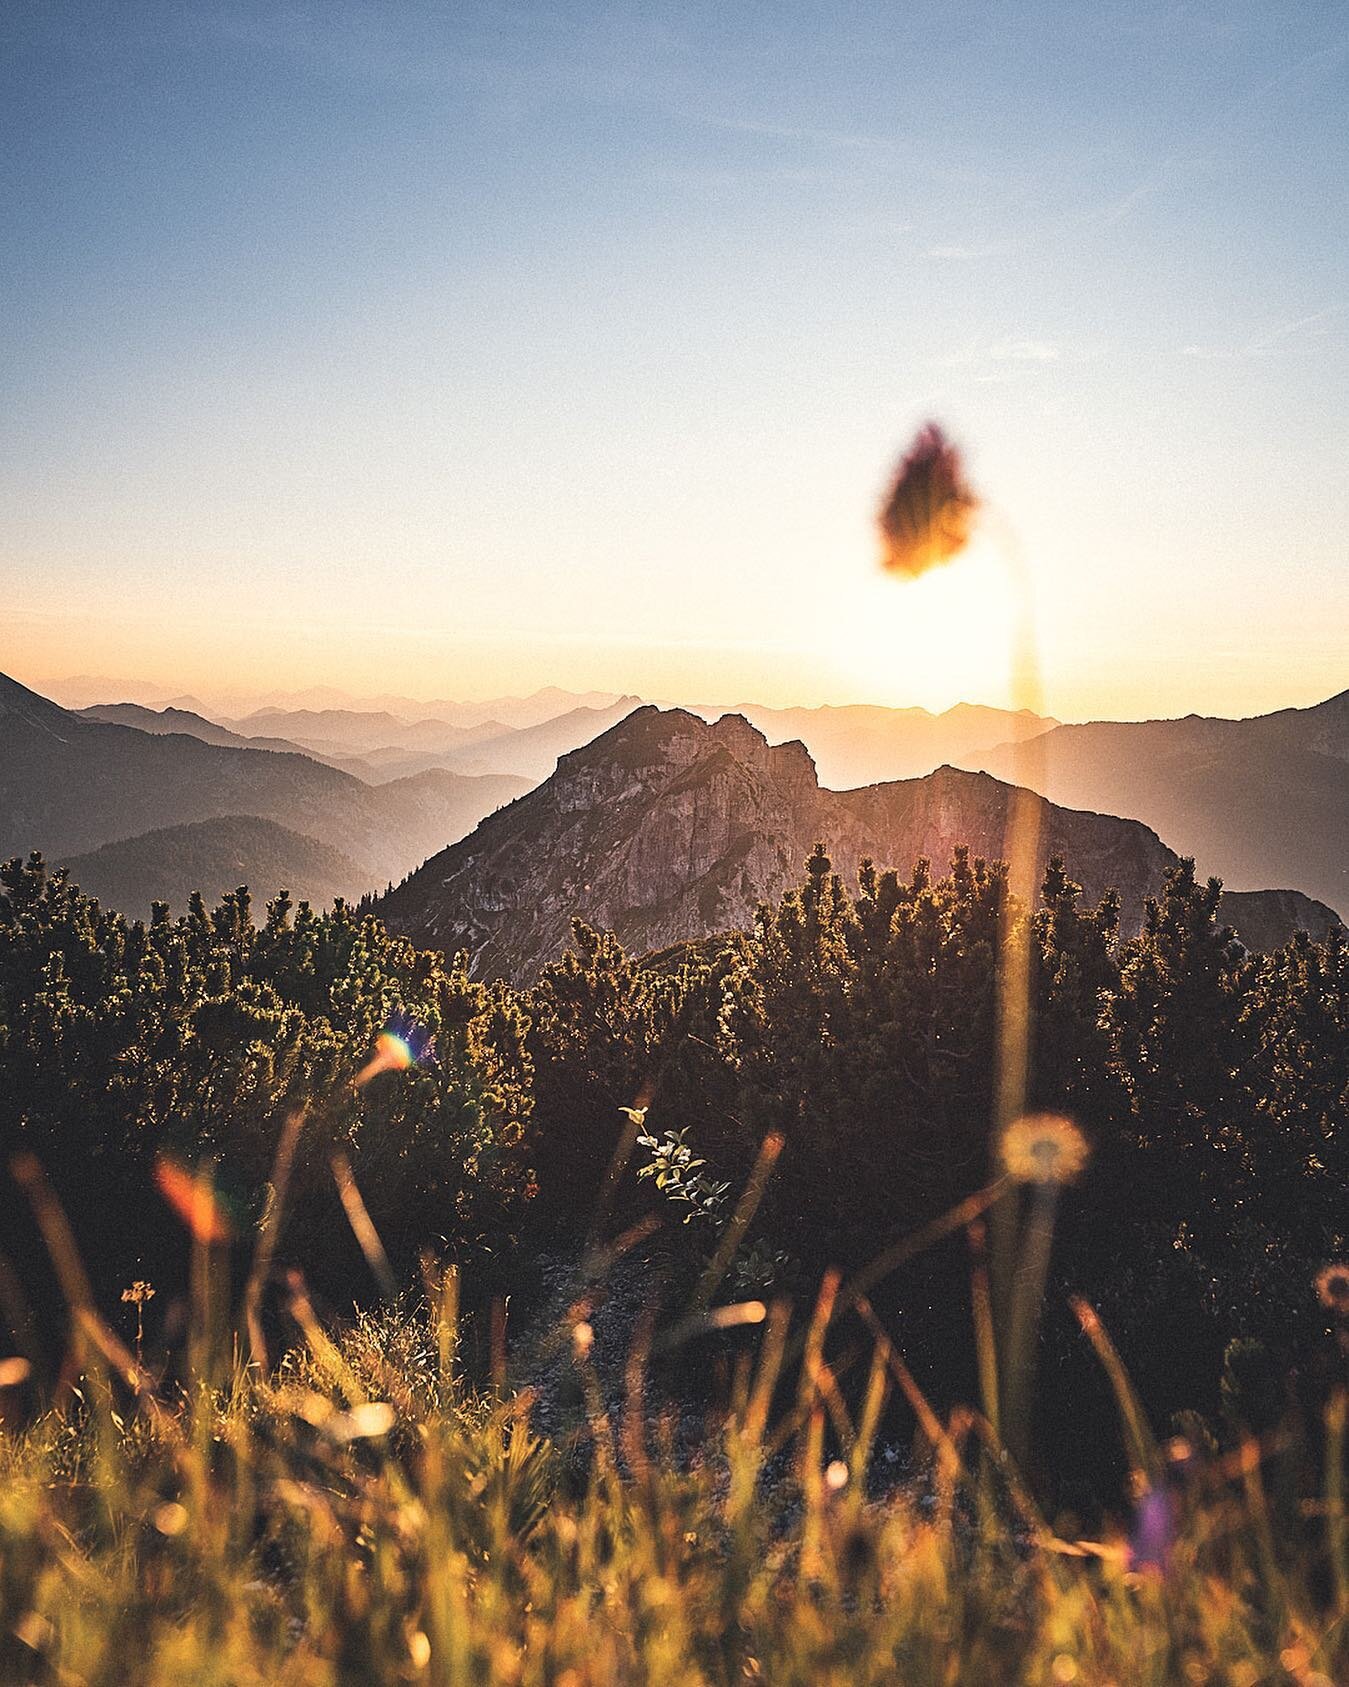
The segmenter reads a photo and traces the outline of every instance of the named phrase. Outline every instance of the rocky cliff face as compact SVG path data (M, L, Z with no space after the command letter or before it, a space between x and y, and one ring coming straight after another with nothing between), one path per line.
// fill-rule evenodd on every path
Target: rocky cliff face
M583 748L561 758L547 783L489 817L468 837L430 860L379 905L390 925L433 947L468 951L477 974L526 981L565 947L573 914L615 932L637 952L752 923L757 902L775 898L801 878L805 858L818 840L849 879L864 856L907 873L920 855L944 869L956 843L990 859L1007 856L1011 810L1018 800L1033 805L1038 835L1034 878L1052 854L1062 854L1092 899L1112 885L1122 894L1125 923L1137 924L1144 896L1156 889L1176 856L1139 822L1059 808L988 776L945 768L921 778L836 792L820 788L812 759L799 741L773 746L742 717L730 714L711 724L683 711L646 706ZM1334 917L1304 897L1259 912L1263 930L1300 924L1323 930Z

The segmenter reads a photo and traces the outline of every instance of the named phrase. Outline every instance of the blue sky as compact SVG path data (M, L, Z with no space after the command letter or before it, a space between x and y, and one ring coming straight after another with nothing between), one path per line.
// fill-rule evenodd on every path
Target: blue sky
M10 2L0 26L1 331L6 402L0 420L0 666L31 681L91 670L192 687L329 683L426 695L481 694L551 681L720 701L1006 701L1014 597L1003 554L1014 543L1032 583L1046 706L1062 715L1241 712L1312 700L1349 685L1349 138L1349 9L1342 4L82 5ZM928 414L960 438L997 518L969 560L908 591L877 577L870 521L892 457Z

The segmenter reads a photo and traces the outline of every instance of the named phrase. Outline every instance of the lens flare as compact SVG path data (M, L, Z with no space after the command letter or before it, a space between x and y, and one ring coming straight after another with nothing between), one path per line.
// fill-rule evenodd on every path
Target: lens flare
M355 1078L356 1088L362 1088L382 1072L406 1070L434 1060L433 1039L407 1015L399 1013L393 1016L385 1029L377 1037L373 1055Z
M1136 1571L1143 1570L1166 1573L1175 1540L1176 1528L1175 1505L1171 1495L1165 1488L1151 1487L1141 1496L1137 1505L1134 1528L1130 1542L1130 1567Z
M234 1230L226 1212L216 1195L209 1177L191 1170L171 1155L161 1154L156 1162L154 1174L157 1187L196 1241L212 1244L224 1243L231 1239Z

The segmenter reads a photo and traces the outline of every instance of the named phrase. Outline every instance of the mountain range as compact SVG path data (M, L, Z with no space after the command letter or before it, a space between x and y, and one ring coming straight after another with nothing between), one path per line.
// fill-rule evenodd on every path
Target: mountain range
M581 705L531 724L512 726L493 719L460 727L433 717L404 719L383 711L284 711L269 709L222 725L236 734L279 733L308 752L374 783L436 767L462 773L502 773L536 782L551 774L558 756L587 742L637 707L642 700L631 695L600 706Z
M242 692L210 692L204 698L181 694L150 681L83 674L45 683L41 690L60 706L75 711L116 700L128 701L159 710L173 707L223 721L261 711L386 713L408 721L427 718L471 728L487 722L518 728L536 725L575 708L606 708L620 700L619 693L591 690L579 693L549 684L525 696L508 695L477 701L437 698L426 700L393 693L359 696L336 686L316 686L296 691Z
M374 784L436 767L468 773L501 772L540 781L552 772L557 756L585 744L649 698L602 693L575 693L548 686L526 698L499 698L481 705L391 696L358 700L334 688L318 688L240 715L183 697L149 708L144 684L129 683L141 700L127 702L114 681L86 677L65 682L63 694L81 700L83 714L155 731L182 730L211 742L302 751ZM924 709L857 705L776 709L751 702L734 707L695 704L692 711L712 720L729 711L743 714L774 743L800 737L816 759L822 783L838 789L925 773L944 763L961 764L1058 725L1051 717L963 703L936 715ZM107 687L92 705L84 701L99 686Z
M565 946L573 915L614 931L634 951L650 950L751 923L757 905L799 881L806 857L817 840L825 845L836 868L851 880L863 856L906 871L923 855L944 869L958 843L987 858L1005 857L1016 789L986 774L944 767L922 777L837 792L821 786L812 757L798 740L775 745L739 714L710 723L689 712L644 706L583 748L563 757L547 782L485 819L473 833L440 853L377 904L388 924L428 946L467 952L477 973L525 983ZM1120 892L1125 929L1137 928L1145 895L1155 892L1177 857L1149 828L1133 820L1063 808L1039 799L1037 881L1050 855L1061 854L1092 899L1111 886ZM1293 891L1229 897L1223 916L1262 945L1283 940L1298 926L1320 937L1339 924L1333 911Z
M328 907L336 897L354 900L370 887L369 870L328 844L256 815L231 815L156 830L113 842L61 862L84 892L131 918L149 918L152 901L167 902L175 912L182 912L194 891L201 891L208 907L214 907L222 895L243 885L249 886L255 907L262 907L284 888L295 902L305 900L317 908Z
M471 726L457 726L413 708L410 715L332 707L319 711L266 708L240 719L224 719L219 724L256 743L260 734L278 735L367 779L417 771L431 764L461 771L500 771L540 781L552 773L558 756L584 745L648 700L629 694L597 704L580 703L528 726L484 719ZM1029 712L960 704L938 715L923 709L857 705L780 709L750 703L731 709L701 704L691 711L711 720L731 711L743 715L775 744L798 737L809 746L823 784L839 789L926 773L944 763L963 765L1002 746L1044 733L1060 723Z
M358 752L394 745L440 753L454 753L485 738L500 737L512 729L500 721L488 720L470 728L433 717L406 719L384 711L355 711L343 708L288 710L266 707L238 720L221 723L247 735L274 734L302 743Z
M5 676L0 676L0 857L39 850L56 862L169 828L242 816L259 817L329 847L360 871L352 893L398 879L449 839L463 835L495 807L526 790L528 782L506 776L472 776L436 770L374 786L298 752L206 743L196 736L174 732L151 733L119 722L90 719L65 710ZM148 865L140 901L160 893ZM144 845L147 865L164 844Z
M73 712L83 719L128 726L158 736L178 734L194 737L203 742L225 747L274 750L283 753L313 754L294 741L282 737L247 736L209 719L198 712L181 706L169 706L159 709L131 702L88 706Z
M155 735L182 733L216 745L300 754L349 773L367 783L376 784L446 766L455 760L454 750L436 747L420 750L380 742L395 728L408 725L383 713L366 715L345 711L296 711L286 715L279 711L263 711L234 723L214 720L181 704L156 709L142 704L125 702L87 706L75 712L83 718L132 726ZM451 744L474 743L477 735L469 729L457 729L437 720L418 724L436 729ZM264 728L289 723L297 729L293 737L269 736ZM470 773L497 771L475 764L470 756L459 770ZM329 713L339 716L326 738L314 723L326 724ZM499 723L488 723L489 737L511 732Z
M1020 748L1006 744L990 754L956 760L1032 787L1056 803L1130 815L1155 828L1175 849L1195 857L1236 890L1285 883L1328 903L1343 916L1349 916L1349 690L1318 705L1239 720L1190 716L1177 720L1059 725Z
M374 890L460 839L483 817L551 775L557 763L609 733L642 706L636 698L545 689L526 699L497 698L500 708L386 697L354 709L347 694L325 687L237 717L211 717L196 697L167 702L101 701L72 713L13 681L0 679L0 854L40 848L52 859L74 861L91 883L114 884L129 909L181 895L188 862L211 887L247 880L259 895L286 880L323 897ZM1299 903L1274 913L1265 885L1316 897L1342 916L1349 907L1349 691L1318 705L1245 720L1206 719L1066 725L1032 714L961 705L940 714L866 706L778 709L748 703L739 712L771 747L807 746L815 795L792 820L777 816L769 832L787 841L791 880L800 865L797 846L813 825L839 851L853 848L840 817L865 813L884 843L896 782L941 784L952 803L957 767L1037 790L1059 808L1136 818L1238 892L1257 891L1265 900L1244 907L1245 930L1257 948L1298 918ZM713 725L718 711L701 706L684 717ZM910 834L904 833L890 859L902 866ZM884 804L864 792L888 789Z

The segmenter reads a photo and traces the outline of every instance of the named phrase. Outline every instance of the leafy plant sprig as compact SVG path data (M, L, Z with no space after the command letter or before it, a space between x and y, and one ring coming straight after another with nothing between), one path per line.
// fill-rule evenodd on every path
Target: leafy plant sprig
M662 1139L649 1134L638 1135L637 1142L651 1154L651 1160L638 1168L637 1177L654 1179L655 1185L670 1201L688 1207L682 1219L685 1224L700 1220L718 1223L730 1188L729 1182L712 1179L702 1171L706 1160L694 1155L692 1147L686 1142L687 1127L676 1132L668 1130Z

